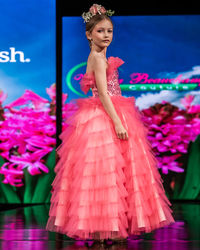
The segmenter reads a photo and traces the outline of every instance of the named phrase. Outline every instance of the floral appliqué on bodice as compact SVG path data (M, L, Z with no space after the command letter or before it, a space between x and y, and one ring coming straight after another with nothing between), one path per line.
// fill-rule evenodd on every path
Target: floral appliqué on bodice
M122 65L124 62L123 60L118 57L112 57L112 56L108 58L108 66L106 71L107 79L107 93L112 96L115 95L121 95L121 89L119 83L119 79L118 67ZM93 97L97 97L99 96L97 87L96 86L94 73L93 72L91 73L85 73L83 76L83 77L80 82L80 86L82 91L86 94L89 90L91 88L93 96Z

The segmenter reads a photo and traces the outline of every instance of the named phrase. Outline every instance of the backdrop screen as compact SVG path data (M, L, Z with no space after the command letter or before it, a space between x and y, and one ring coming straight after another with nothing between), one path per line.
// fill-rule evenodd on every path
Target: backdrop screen
M55 83L55 59L56 55L55 51L55 1L44 0L26 1L25 0L17 1L7 0L9 1L0 1L1 10L0 21L1 38L0 41L0 203L26 203L49 202L51 184L55 162L56 126L55 105L56 88Z
M170 15L166 16L115 16L111 17L114 24L114 29L113 40L107 51L107 57L112 56L119 57L125 62L119 69L119 81L123 96L134 96L136 100L136 104L139 109L144 115L143 119L149 126L149 131L148 138L151 142L154 151L159 161L159 169L164 178L167 192L174 198L194 197L200 190L196 191L196 194L191 195L192 186L188 187L188 178L185 171L193 173L198 169L199 160L195 160L192 156L193 149L200 133L199 127L200 123L200 86L200 15ZM91 89L86 96L81 90L79 83L85 72L87 59L90 52L89 45L85 35L85 24L81 17L63 17L63 56L62 60L63 64L63 75L62 80L63 92L67 94L67 103L74 99L92 96ZM181 182L178 178L182 178Z
M200 52L200 45L199 41L200 35L200 15L181 15L177 16L118 16L112 17L114 28L113 40L110 46L107 50L107 56L118 56L126 62L120 68L120 79L123 95L128 96L135 95L139 108L145 108L158 102L164 100L181 107L180 99L187 94L196 95L193 104L199 103L199 88L200 64L199 60ZM90 51L85 34L85 25L82 18L78 17L63 17L63 90L69 93L69 99L78 97L82 95L78 84L80 79L86 68L84 62L86 62ZM128 83L129 87L123 88Z

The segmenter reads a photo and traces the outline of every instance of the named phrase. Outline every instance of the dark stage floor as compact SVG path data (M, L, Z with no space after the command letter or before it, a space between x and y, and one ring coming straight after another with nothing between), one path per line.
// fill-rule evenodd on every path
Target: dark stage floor
M64 235L60 238L61 235L51 232L46 231L45 228L48 216L49 204L44 205L36 205L17 208L6 210L6 207L1 207L0 218L0 250L23 250L36 249L38 250L53 249L51 250L60 249L70 250L75 249L87 249L86 245L82 246L73 240ZM188 202L172 202L173 213L176 223L167 227L156 230L151 233L142 235L142 238L138 240L128 240L126 244L115 244L109 247L103 246L100 244L96 244L91 247L93 249L137 249L146 249L144 250L153 249L168 249L172 250L174 249L178 250L187 249L191 250L196 249L200 249L200 203Z

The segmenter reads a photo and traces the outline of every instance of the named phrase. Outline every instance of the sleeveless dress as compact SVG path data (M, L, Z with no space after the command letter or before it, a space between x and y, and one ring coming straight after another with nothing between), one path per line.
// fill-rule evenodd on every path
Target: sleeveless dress
M86 94L91 87L93 96L86 98L82 98L76 99L78 109L69 117L64 121L69 125L58 137L63 141L56 150L59 156L59 160L55 167L56 176L52 184L53 188L49 213L49 217L46 226L46 230L62 233L72 238L87 239L113 239L121 237L126 238L132 235L138 235L142 233L148 233L154 230L168 225L174 222L172 215L171 204L167 198L162 183L163 182L157 168L157 160L152 150L151 145L147 138L148 129L141 120L141 113L135 105L135 98L122 96L118 78L118 67L125 62L117 57L108 57L107 80L107 91L118 114L129 136L128 140L119 139L115 131L113 122L105 110L100 100L95 82L95 78L93 73L84 75L80 83L83 92Z

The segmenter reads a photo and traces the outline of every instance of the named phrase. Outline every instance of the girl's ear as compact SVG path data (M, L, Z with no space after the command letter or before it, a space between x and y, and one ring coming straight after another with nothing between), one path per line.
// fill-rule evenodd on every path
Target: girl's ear
M85 33L88 40L91 40L91 35L89 31L86 31Z

